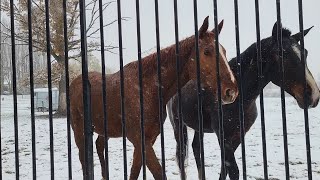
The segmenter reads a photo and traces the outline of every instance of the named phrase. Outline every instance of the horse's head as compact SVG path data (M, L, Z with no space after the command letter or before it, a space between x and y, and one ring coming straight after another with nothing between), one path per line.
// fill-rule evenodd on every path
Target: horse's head
M320 96L319 89L311 73L307 67L304 67L301 58L301 51L305 51L305 61L309 52L305 49L302 49L299 43L301 39L301 33L299 33L292 35L290 31L286 29L282 29L283 58L284 80L284 90L293 96L297 101L300 108L304 108L304 78L306 78L306 88L307 95L306 106L310 108L312 107L316 107L319 101ZM272 40L273 44L271 54L271 58L276 65L274 68L274 72L270 80L276 85L281 86L281 79L282 75L280 70L281 64L281 57L278 56L277 35L277 23L274 24L272 35ZM304 36L307 34L312 27L304 31ZM304 70L306 74L306 77L303 76Z
M210 90L215 93L217 91L216 58L216 53L218 53L220 61L219 66L220 69L222 102L225 104L228 104L234 102L238 94L237 82L229 66L226 56L226 52L223 46L219 44L219 52L216 52L215 41L215 29L208 31L208 17L206 17L199 31L199 50L201 79L201 83L204 88ZM196 79L196 59L195 61L196 50L194 47L190 57L188 57L192 60L188 62L188 73L191 79ZM223 21L221 21L218 26L219 34L223 26Z

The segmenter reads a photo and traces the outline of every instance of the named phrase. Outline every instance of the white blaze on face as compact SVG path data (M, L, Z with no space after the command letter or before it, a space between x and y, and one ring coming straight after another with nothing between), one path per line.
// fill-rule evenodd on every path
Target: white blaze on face
M319 89L313 77L312 76L310 71L308 71L310 70L306 68L306 76L307 84L311 87L312 97L312 102L315 102L318 98L319 100L320 94Z
M301 52L299 48L298 49L297 45L292 45L292 48L293 50L296 54L301 61Z
M318 87L308 68L306 67L305 71L306 75L306 81L307 85L309 85L311 89L312 97L312 102L315 102L320 96L319 88ZM301 62L301 52L299 48L295 45L292 45L292 48L293 50L296 54L300 60Z
M221 44L219 44L219 51L220 55L222 58L222 63L225 63L226 68L227 67L229 74L231 74L231 80L234 84L235 82L235 78L233 74L233 73L230 68L226 57L223 52L223 46L222 48Z

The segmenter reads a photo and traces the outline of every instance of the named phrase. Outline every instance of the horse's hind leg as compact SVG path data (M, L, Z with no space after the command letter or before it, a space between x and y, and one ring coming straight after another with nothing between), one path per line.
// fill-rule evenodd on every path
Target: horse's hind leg
M200 153L200 144L199 137L200 133L197 131L195 131L193 140L192 145L194 155L198 171L198 175L199 179L202 179L201 162ZM203 139L203 134L202 137Z
M80 130L74 129L74 136L76 144L79 150L79 159L81 163L82 167L83 175L83 179L85 179L85 149L84 144L85 138L82 130Z
M101 167L101 171L103 179L106 179L106 171L105 166L106 168L104 153L104 148L105 150L104 143L105 139L104 137L99 135L97 139L96 140L96 148L98 156L100 161Z

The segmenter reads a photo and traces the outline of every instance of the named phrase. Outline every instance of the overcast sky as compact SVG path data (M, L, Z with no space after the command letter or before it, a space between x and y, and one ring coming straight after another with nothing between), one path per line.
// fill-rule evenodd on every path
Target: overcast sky
M305 45L309 52L308 63L311 71L316 77L320 72L320 58L318 57L320 50L320 20L319 22L320 13L319 9L320 5L320 0L303 0L304 16L304 25L305 29L311 26L315 26L305 38ZM124 64L128 63L137 59L136 17L135 12L135 1L131 0L122 1L122 15L132 18L128 21L123 22ZM220 35L220 43L226 48L228 60L236 56L234 21L234 9L233 0L218 0L218 15L219 21L225 19L224 27ZM256 41L255 16L255 7L254 0L243 0L239 2L240 40L240 44L241 52ZM142 55L147 55L156 46L155 27L154 4L154 0L140 0L140 5L142 45L142 52L148 51ZM173 0L159 0L160 26L160 31L161 47L166 47L174 43L174 31ZM183 39L194 34L193 5L193 0L178 0L179 26L179 38ZM264 38L271 36L272 28L276 20L276 5L275 0L259 0L260 4L261 37ZM294 33L299 32L298 9L298 0L281 0L281 10L283 26L289 28ZM210 21L209 26L211 30L214 26L213 21L213 0L198 0L198 15L199 27L206 16L210 15ZM117 23L105 30L105 41L107 44L111 43L118 46L118 34ZM115 70L119 69L119 56L107 53L107 66ZM116 2L104 12L105 23L117 17ZM94 54L99 56L99 53Z

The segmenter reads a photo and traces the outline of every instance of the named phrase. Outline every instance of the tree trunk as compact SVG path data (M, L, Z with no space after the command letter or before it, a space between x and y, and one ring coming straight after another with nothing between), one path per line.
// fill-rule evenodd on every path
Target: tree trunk
M64 63L59 63L61 66L61 71L60 69L61 77L59 83L59 88L58 86L59 91L59 95L58 108L56 114L57 115L61 116L65 116L67 115L67 111L66 94L66 82L65 78Z
M4 75L3 71L4 73L3 68L4 66L3 65L2 52L0 52L1 56L0 54L1 58L0 63L0 82L1 80L0 85L0 94L3 94L4 90Z

